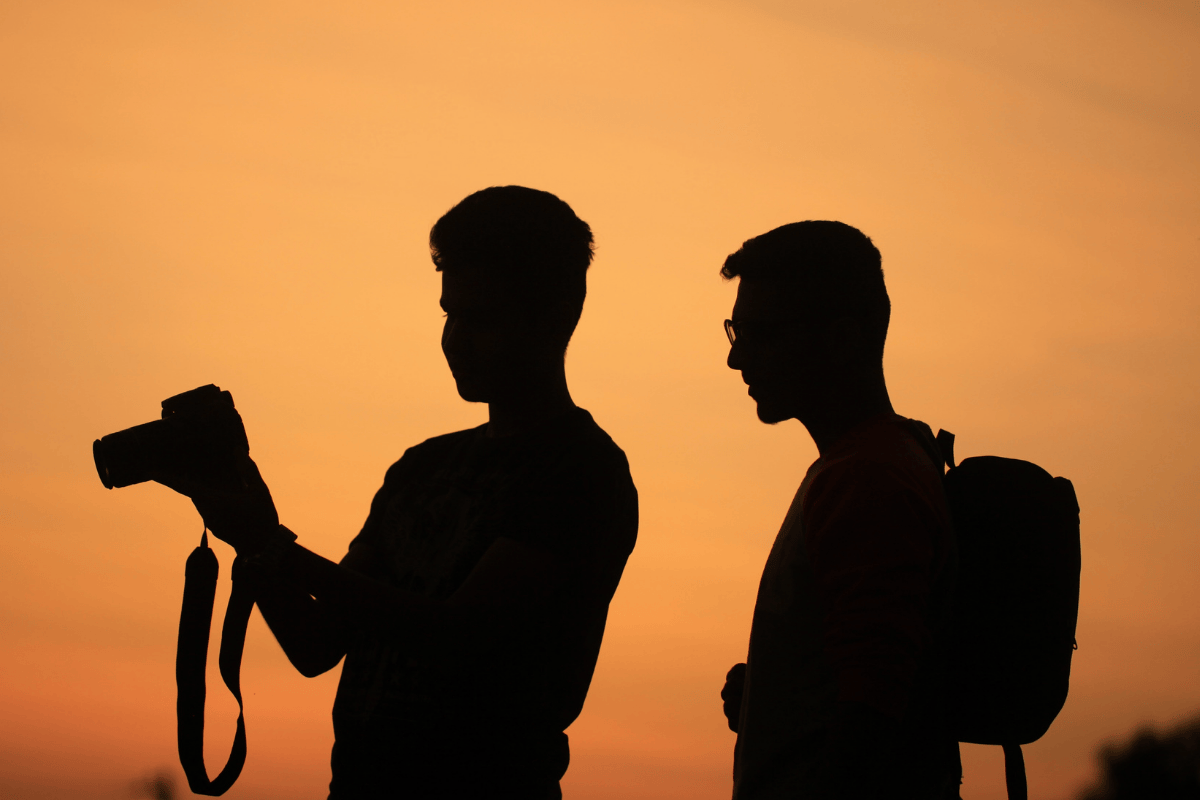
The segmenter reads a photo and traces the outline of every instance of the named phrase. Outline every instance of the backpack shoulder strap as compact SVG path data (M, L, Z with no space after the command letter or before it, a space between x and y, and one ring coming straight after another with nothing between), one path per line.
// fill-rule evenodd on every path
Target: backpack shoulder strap
M947 430L939 429L936 438L936 443L944 462L947 467L951 469L955 468L954 447L955 435Z
M907 419L907 427L909 432L941 474L944 470L947 462L941 449L941 437L945 432L940 430L936 439L931 428L927 423L914 419ZM951 440L954 435L950 434Z
M1027 780L1022 750L1019 744L1007 744L1002 746L1004 752L1006 787L1009 800L1028 800Z

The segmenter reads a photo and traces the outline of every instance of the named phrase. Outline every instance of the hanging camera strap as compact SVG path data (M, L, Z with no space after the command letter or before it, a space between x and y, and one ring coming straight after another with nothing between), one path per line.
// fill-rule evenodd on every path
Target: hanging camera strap
M176 669L177 691L178 747L181 764L192 792L197 795L216 796L224 794L238 778L244 765L247 753L243 703L240 685L240 669L248 623L255 601L250 585L241 573L241 560L235 560L232 570L232 589L222 628L219 657L220 676L239 704L236 733L227 763L215 779L209 780L203 755L207 656L219 566L216 556L208 546L206 530L199 545L186 560L185 584L179 630Z

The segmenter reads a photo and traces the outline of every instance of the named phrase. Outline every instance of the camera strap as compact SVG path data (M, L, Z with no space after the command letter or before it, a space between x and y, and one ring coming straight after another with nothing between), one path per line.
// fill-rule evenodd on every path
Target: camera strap
M243 703L240 687L240 669L249 618L255 602L249 583L240 574L240 563L235 560L232 571L232 589L222 628L219 657L220 674L226 686L238 702L239 712L236 731L230 755L225 766L214 780L210 780L204 762L204 716L206 693L206 665L219 565L214 552L208 547L206 530L199 545L186 560L185 583L178 640L176 669L177 691L178 748L181 764L192 792L197 795L216 796L224 794L238 778L244 765L247 753Z

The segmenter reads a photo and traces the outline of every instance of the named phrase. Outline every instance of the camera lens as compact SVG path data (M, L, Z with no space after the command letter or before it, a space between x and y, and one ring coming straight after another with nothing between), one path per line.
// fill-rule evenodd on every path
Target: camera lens
M99 476L105 488L110 489L114 488L114 484L111 479L104 454L105 449L100 439L96 439L93 445L93 454L96 468Z

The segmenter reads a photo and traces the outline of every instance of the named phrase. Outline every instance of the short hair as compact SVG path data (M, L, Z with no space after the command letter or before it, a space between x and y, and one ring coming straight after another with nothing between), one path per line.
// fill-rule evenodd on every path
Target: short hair
M586 293L586 273L594 255L594 241L590 226L576 215L568 204L549 192L511 185L490 187L471 194L445 213L433 226L430 233L431 256L437 270L471 268L501 273L520 298L534 308L563 304L573 311L568 337L578 320Z
M849 316L858 319L881 358L889 322L891 307L884 280L880 253L869 238L856 228L840 222L809 220L785 225L748 240L724 262L720 273L727 281L739 276L744 281L776 286L782 293L795 295L805 314L822 319Z

